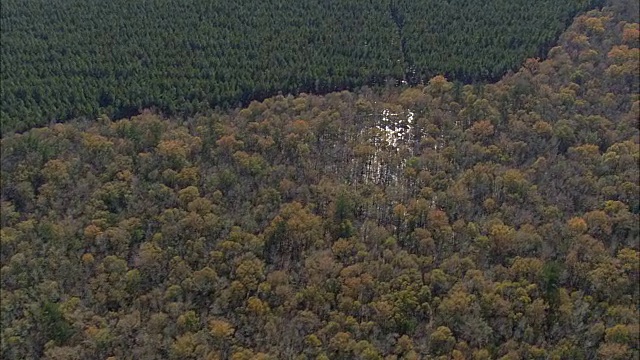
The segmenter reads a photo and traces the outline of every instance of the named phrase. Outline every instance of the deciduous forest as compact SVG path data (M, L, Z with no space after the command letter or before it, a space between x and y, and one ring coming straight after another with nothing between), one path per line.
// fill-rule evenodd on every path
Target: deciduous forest
M441 11L424 18L417 9L405 16L401 35L381 28L395 28L382 3L374 0L363 5L301 2L297 5L317 17L309 20L312 30L342 23L335 6L360 20L341 31L331 47L320 36L317 48L301 48L293 31L301 17L286 17L263 1L244 7L233 1L226 6L272 15L225 18L232 24L213 35L282 24L277 34L249 32L241 40L223 44L218 37L189 38L183 29L203 26L210 14L188 0L172 29L152 20L174 15L171 6L157 6L154 18L131 11L134 27L124 29L119 7L135 10L136 2L108 2L92 8L105 22L88 25L79 16L66 26L91 26L116 48L115 28L133 41L130 56L140 57L125 68L79 62L52 75L22 73L17 65L31 57L34 65L53 53L16 51L12 60L3 56L18 48L35 49L42 45L2 46L3 120L32 111L29 126L46 122L53 109L92 107L97 93L111 109L138 99L230 99L249 90L304 89L305 77L325 87L340 84L358 68L357 89L318 94L278 95L228 109L204 109L191 116L170 115L160 107L129 116L82 117L17 133L5 133L1 139L0 357L4 359L231 359L236 360L297 359L476 359L639 359L640 243L640 35L637 0L609 0L600 8L579 13L543 57L519 58L539 46L539 40L523 40L517 24L556 23L544 34L531 30L532 39L552 39L566 17L585 3L536 2L520 15L520 1L479 8L472 2L441 2ZM475 12L500 10L507 17L490 17L508 33L468 46L451 45L446 38L474 34L466 26L440 25L459 32L429 35L433 18L460 16L459 25ZM92 4L59 0L20 8L3 3L3 24L27 24L25 14L36 12L53 20L61 16L54 8L82 9ZM65 28L57 22L28 24L76 59L105 59L112 54L82 55L99 48L64 48ZM412 86L367 86L368 78L404 74L408 53L419 81ZM520 66L493 83L462 84L453 76L493 76L516 63ZM183 61L178 76L168 77L156 61ZM163 45L137 37L142 28L151 39L157 31L175 34ZM178 56L186 45L205 54L223 50L227 56ZM203 69L225 80L210 88ZM494 24L478 22L476 29L490 35ZM42 108L29 105L40 90ZM289 40L263 43L268 36L283 36ZM500 55L499 44L509 44L509 56ZM280 59L262 54L271 45ZM85 83L96 68L103 77ZM120 88L115 74L133 84ZM423 46L450 47L444 54ZM360 57L340 52L340 48L363 53ZM425 69L437 57L442 67ZM2 31L3 43L16 33ZM399 0L397 8L418 6ZM293 67L300 78L286 78ZM221 66L202 65L204 58ZM388 48L401 37L407 42Z

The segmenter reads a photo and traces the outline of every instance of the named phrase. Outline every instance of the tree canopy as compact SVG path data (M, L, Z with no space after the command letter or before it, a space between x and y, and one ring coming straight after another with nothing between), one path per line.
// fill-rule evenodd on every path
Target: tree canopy
M531 59L496 83L484 85L457 85L437 75L423 85L376 90L366 87L323 95L276 96L228 111L208 111L187 119L150 111L122 119L74 120L1 138L0 356L4 359L462 359L638 359L638 332L640 216L639 45L638 21L629 21L630 2L614 2L610 6L578 16L543 61Z
M509 69L516 69L525 58L543 54L576 13L598 5L598 1L540 1L506 0L438 1L364 0L286 1L159 0L145 1L114 0L108 2L93 0L4 0L0 12L1 72L0 117L2 132L23 131L33 127L80 117L95 118L102 114L115 118L130 117L143 108L156 107L169 115L192 115L210 108L231 108L282 93L322 93L402 81L417 83L443 73L451 79L462 81L495 80Z

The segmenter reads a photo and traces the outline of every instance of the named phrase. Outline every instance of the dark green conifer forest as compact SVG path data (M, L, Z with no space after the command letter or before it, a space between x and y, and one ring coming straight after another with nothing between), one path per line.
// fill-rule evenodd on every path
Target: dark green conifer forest
M102 114L117 118L136 114L141 108L156 107L171 115L189 115L211 108L229 108L273 95L304 92L320 93L399 81L421 82L439 73L463 82L497 79L508 70L517 68L525 58L544 54L576 13L598 5L600 0L535 1L511 0L473 1L337 0L264 1L178 0L127 1L67 0L4 0L0 11L2 84L0 118L3 132L27 129L77 117L94 118Z
M231 2L216 9L215 3L120 2L2 1L2 105L4 130L0 143L0 358L63 360L109 359L351 360L640 359L640 12L637 0L606 0L600 8L583 11L562 25L584 2L558 4L545 1L530 4L486 2L487 8L452 0L433 5L439 15L421 16L413 2L331 2L283 4ZM482 19L485 10L497 13L474 26L487 40L449 43L428 25L449 16ZM553 45L538 59L539 40L522 41L516 23L528 24L530 33ZM490 78L515 66L498 80L463 84L456 76ZM411 38L448 48L440 54L411 42ZM308 24L290 12L318 13ZM558 24L556 30L534 30L541 24ZM234 106L246 91L253 92L242 106ZM476 34L462 24L456 36ZM75 109L65 121L53 113ZM130 101L135 101L135 115L125 115ZM187 47L203 56L183 56ZM100 36L91 41L79 28ZM440 26L454 32L454 20ZM441 57L441 69L427 67ZM18 25L40 32L15 31ZM305 91L305 80L318 87ZM260 90L264 100L250 100ZM408 84L383 80L397 77ZM342 23L343 31L327 30ZM404 15L402 31L395 24Z

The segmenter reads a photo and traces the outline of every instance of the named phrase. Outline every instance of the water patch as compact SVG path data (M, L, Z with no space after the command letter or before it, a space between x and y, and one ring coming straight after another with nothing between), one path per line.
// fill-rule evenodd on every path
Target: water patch
M413 132L414 112L408 109L401 113L393 113L388 109L384 109L381 114L376 121L368 140L375 150L365 166L364 177L364 181L368 183L373 183L386 185L397 182L405 166L407 157L413 156Z

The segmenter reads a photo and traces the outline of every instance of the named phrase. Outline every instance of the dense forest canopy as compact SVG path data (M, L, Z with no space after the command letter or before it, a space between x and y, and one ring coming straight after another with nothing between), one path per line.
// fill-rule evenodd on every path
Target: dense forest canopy
M110 0L3 0L0 11L2 80L0 116L3 132L19 131L80 116L94 118L101 114L116 118L132 115L142 108L156 106L168 114L188 114L216 107L228 107L281 93L320 93L403 80L417 83L440 73L461 81L496 79L508 70L516 68L524 59L545 52L576 13L599 4L599 0L535 0L454 0L450 1L366 0L227 1L217 0Z
M543 61L528 59L518 71L493 84L457 86L442 76L434 76L423 85L375 91L369 88L320 95L277 96L230 111L208 111L187 119L148 111L126 119L73 120L1 138L0 355L3 359L369 359L639 359L640 130L638 1L615 0L608 6L578 16ZM176 34L162 51L176 51L182 33L133 12L151 36L159 25ZM62 16L51 8L85 4L56 1L11 12L41 11L53 19ZM113 38L111 24L97 24L106 42ZM153 81L169 79L161 73L139 87L154 92ZM93 65L77 63L78 84ZM136 3L104 2L105 9L116 4L135 10ZM158 6L156 16L171 17L171 8ZM390 56L381 46L371 63ZM96 83L116 85L107 74ZM111 12L96 6L94 16ZM41 32L53 40L60 34Z

